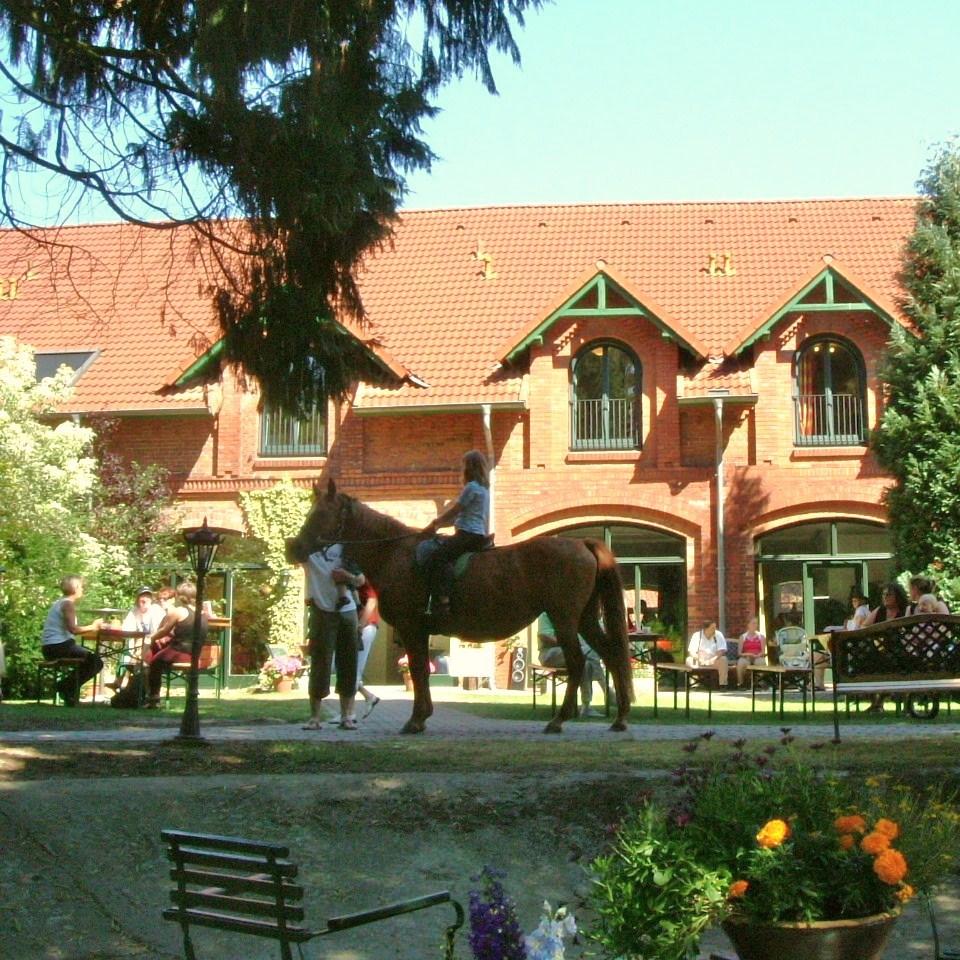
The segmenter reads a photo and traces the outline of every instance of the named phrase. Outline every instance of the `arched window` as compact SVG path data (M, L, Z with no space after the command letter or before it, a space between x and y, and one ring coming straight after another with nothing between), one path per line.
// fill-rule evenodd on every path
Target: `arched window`
M571 414L571 448L577 450L602 450L641 449L641 366L636 356L623 345L610 342L594 342L581 350L574 359L573 368Z
M854 445L864 444L866 436L865 378L863 360L858 350L848 342L832 335L811 339L799 352L796 370L795 414L796 430L796 445L801 446Z

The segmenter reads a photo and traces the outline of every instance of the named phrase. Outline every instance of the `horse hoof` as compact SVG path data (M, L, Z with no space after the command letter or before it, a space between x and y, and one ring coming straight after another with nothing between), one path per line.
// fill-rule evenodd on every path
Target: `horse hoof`
M411 720L405 724L401 731L402 734L419 734L425 732L425 725L421 723L416 723Z
M562 731L562 724L559 722L552 721L548 723L543 732L547 734L560 734Z
M623 732L628 729L627 725L624 721L616 720L611 725L609 728L610 731L615 732Z

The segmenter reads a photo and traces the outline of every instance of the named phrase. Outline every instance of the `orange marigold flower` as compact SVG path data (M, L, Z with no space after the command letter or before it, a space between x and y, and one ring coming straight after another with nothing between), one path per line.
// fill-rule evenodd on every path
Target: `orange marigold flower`
M834 822L834 827L839 833L846 834L858 833L862 834L866 832L866 821L862 816L858 815L839 816Z
M899 885L906 875L908 868L905 858L900 852L892 848L888 848L880 853L876 858L873 865L874 872L883 883L894 886Z
M885 818L878 819L874 827L874 832L880 833L886 835L891 841L895 839L899 836L900 830L898 825L895 821Z
M852 834L842 834L839 838L839 844L842 849L849 850L853 848L855 844L855 839Z
M761 847L769 849L774 848L782 844L790 835L790 828L788 823L781 819L774 819L769 821L761 828L756 837L758 843Z
M915 896L915 889L909 884L906 883L901 885L894 895L902 903L906 903Z
M728 889L728 898L733 899L743 897L747 891L749 885L748 881L742 879L733 882Z
M878 855L890 847L891 839L888 835L874 831L866 835L861 842L861 847L863 851L871 855Z

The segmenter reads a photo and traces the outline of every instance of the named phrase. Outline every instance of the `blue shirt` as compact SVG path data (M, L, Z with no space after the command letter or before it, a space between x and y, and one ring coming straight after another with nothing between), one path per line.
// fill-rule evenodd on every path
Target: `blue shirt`
M464 487L458 499L460 510L455 520L455 528L466 532L484 535L488 534L489 514L489 489L476 481L470 480Z

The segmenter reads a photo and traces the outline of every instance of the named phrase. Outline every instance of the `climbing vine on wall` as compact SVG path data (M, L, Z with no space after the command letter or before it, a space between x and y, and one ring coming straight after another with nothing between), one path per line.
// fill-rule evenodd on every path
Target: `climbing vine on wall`
M240 503L248 533L265 543L264 561L271 570L267 586L270 592L267 616L269 627L269 643L293 645L302 642L304 606L303 578L294 572L285 559L284 541L298 531L308 513L311 502L311 492L297 487L290 480L281 480L270 489L240 494Z

